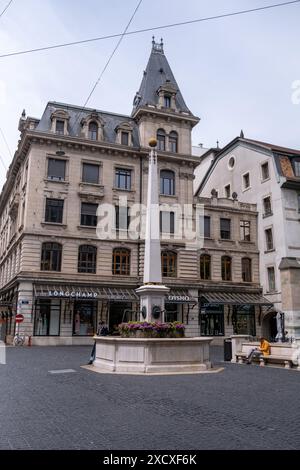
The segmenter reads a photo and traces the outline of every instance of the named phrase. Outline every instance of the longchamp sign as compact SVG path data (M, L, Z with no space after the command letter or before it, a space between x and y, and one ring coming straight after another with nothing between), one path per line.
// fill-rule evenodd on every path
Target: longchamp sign
M98 293L94 292L87 292L77 291L71 290L73 291L67 290L48 290L48 296L51 297L57 297L76 298L91 298L95 299L98 297Z

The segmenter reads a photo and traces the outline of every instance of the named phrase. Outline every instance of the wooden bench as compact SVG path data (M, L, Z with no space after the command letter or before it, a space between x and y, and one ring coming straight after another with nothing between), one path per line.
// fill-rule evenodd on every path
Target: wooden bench
M283 364L285 368L290 369L293 365L298 365L298 369L300 369L299 361L295 361L295 349L285 344L276 343L272 343L270 349L270 355L267 356L253 357L253 361L259 361L260 366L264 366L269 363ZM260 342L246 342L242 344L241 351L236 352L236 358L238 363L242 364L247 357L254 348L259 348Z

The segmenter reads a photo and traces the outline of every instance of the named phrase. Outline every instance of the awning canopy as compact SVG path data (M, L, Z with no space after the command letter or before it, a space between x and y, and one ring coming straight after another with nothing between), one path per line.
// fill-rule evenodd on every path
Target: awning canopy
M246 305L244 304L253 305L269 306L273 305L259 293L244 293L222 292L206 292L200 295L202 301L202 305L206 303L216 305L224 304L231 305Z
M187 304L197 304L197 299L189 295L188 291L189 290L177 288L179 289L170 289L170 293L166 296L165 301L166 303Z
M108 287L102 287L104 286L97 287L93 286L93 287L70 285L54 285L36 284L34 287L34 293L36 298L60 298L77 300L78 299L83 299L119 301L138 301L139 298L134 289L130 288Z

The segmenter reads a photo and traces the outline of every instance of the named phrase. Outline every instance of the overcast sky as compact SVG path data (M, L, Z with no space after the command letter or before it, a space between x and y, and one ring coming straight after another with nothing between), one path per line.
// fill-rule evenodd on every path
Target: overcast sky
M258 139L300 149L300 105L292 102L292 83L300 79L300 3L294 5L233 17L162 30L155 33L157 40L163 37L166 55L188 106L201 120L193 134L193 144L203 143L205 147L215 146L217 138L222 146L239 134L242 127L246 137ZM28 115L40 118L49 99L82 106L118 39L103 41L25 55L0 59L0 124L12 153L16 150L19 133L16 126L23 108ZM33 0L14 0L0 20L0 54L47 45L122 32L139 0ZM125 37L89 103L89 107L125 114L131 114L133 97L138 89L151 49L152 32ZM278 3L283 0L143 0L131 26L130 30L150 27ZM8 168L11 156L0 133L0 154ZM0 161L0 187L5 179L5 171ZM0 0L0 13L9 1Z

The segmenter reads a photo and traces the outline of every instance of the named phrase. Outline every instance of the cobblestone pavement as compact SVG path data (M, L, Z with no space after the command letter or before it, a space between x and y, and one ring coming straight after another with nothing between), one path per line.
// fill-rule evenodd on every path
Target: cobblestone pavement
M279 368L239 365L221 362L222 348L214 348L213 354L216 362L225 367L223 372L211 374L156 376L150 377L93 373L80 367L88 362L90 347L50 347L14 348L7 348L7 365L0 365L0 449L161 449L300 449L299 413L300 409L299 393L300 373ZM73 373L50 374L48 370L75 369Z

